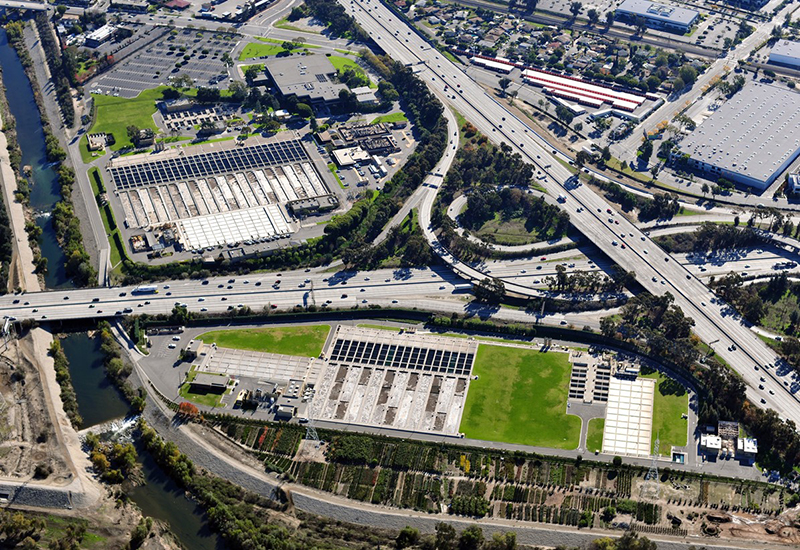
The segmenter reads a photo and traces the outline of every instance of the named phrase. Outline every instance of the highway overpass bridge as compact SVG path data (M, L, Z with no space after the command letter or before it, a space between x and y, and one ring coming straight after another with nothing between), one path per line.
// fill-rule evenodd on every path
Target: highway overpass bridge
M0 7L10 9L26 9L36 11L46 11L48 8L48 4L39 2L19 0L0 0Z

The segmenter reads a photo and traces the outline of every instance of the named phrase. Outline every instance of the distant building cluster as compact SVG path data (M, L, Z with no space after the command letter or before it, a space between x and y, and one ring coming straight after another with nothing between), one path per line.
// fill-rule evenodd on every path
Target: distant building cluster
M800 155L800 94L786 88L758 83L750 83L717 110L680 143L679 152L688 158L689 165L714 177L723 178L759 189L765 189Z

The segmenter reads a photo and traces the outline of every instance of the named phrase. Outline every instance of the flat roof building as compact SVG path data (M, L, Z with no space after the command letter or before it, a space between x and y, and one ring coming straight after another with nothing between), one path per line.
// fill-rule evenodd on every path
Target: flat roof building
M699 12L694 10L654 3L647 0L625 0L616 10L616 15L620 19L632 22L638 17L642 17L648 27L676 31L684 34L699 18Z
M718 178L724 178L760 189L765 189L800 155L800 95L786 88L758 83L750 83L718 109L679 144L680 153L688 156L690 166L708 173Z
M378 104L379 102L374 90L365 85L361 87L357 87L352 89L352 93L356 95L358 102L362 104Z
M753 438L737 438L737 455L748 458L753 458L757 455L758 449L757 443L757 439Z
M716 454L721 450L722 446L722 440L719 436L711 434L701 434L700 441L700 447L702 451L704 451Z
M337 149L332 152L333 157L339 167L351 166L357 163L368 161L371 159L370 154L365 151L360 147L346 147L348 148Z
M326 57L321 55L307 55L303 56L293 56L264 60L265 69L272 79L282 96L288 96L295 95L299 100L313 104L338 102L340 91L349 89L345 84L334 81L334 77L337 71Z
M194 389L209 392L220 393L224 392L228 385L230 377L221 375L208 373L197 373L191 383L191 387Z
M800 42L795 42L787 40L779 40L773 47L769 56L769 63L777 65L784 66L796 69L800 68Z
M85 45L91 48L95 48L112 39L115 35L116 29L113 25L104 25L89 33L86 37Z

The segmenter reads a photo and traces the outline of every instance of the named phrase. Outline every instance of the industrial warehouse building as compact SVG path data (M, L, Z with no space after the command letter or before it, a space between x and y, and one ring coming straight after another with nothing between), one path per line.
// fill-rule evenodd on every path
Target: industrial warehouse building
M705 171L716 179L723 178L759 189L766 189L794 160L800 153L800 95L786 88L751 82L718 109L679 144L680 153L688 157L690 166Z
M616 17L621 20L632 22L638 17L643 18L648 27L673 31L683 33L687 32L700 16L698 11L659 4L645 0L625 0L616 10Z
M323 103L335 103L339 101L339 95L342 90L348 90L347 85L334 81L336 70L328 59L321 55L307 55L305 56L292 56L265 60L264 64L266 72L273 80L281 95L285 97L295 95L300 102L306 102L311 105Z
M800 69L800 42L794 42L787 40L779 40L772 49L769 56L769 63L796 69Z

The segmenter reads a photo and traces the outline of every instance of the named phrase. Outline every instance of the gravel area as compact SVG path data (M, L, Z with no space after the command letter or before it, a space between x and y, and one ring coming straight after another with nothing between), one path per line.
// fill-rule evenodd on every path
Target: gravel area
M69 489L63 488L55 488L31 485L0 483L0 502L20 506L27 506L43 508L54 508L69 509L80 506L80 502L74 502L83 494L76 494L76 499L73 501L73 494Z

